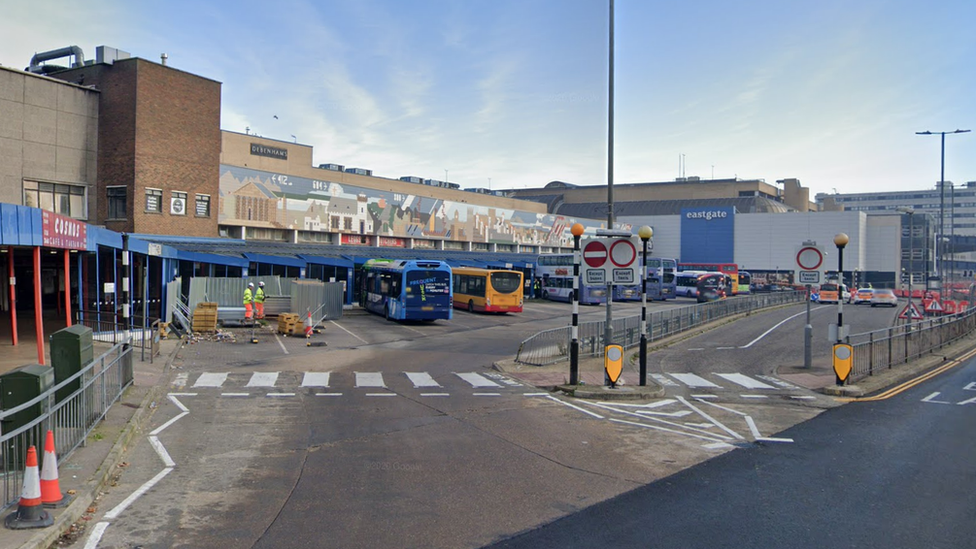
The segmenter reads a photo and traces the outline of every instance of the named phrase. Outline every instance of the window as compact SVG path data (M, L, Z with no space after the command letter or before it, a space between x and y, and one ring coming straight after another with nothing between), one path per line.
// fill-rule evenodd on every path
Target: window
M332 229L337 230L339 229L339 218L335 216L332 216L330 220L330 225Z
M24 202L26 206L34 207L57 213L77 219L87 219L87 202L86 197L87 187L78 185L60 184L24 181Z
M352 219L347 217L342 221L344 221L343 225L345 230L352 230Z
M195 215L198 217L210 217L210 195L197 194L195 201Z
M172 194L170 215L186 215L187 205L187 192L173 191Z
M106 188L107 194L107 219L125 219L127 214L127 189L123 186L112 186Z
M150 189L152 188L146 190L146 205L145 209L147 213L162 213L162 208L163 192L159 189Z

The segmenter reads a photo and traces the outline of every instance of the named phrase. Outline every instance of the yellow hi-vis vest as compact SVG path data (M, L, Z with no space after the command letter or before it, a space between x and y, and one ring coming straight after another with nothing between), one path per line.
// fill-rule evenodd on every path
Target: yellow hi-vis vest
M244 305L252 303L252 293L250 289L251 288L247 288L244 293L243 301Z
M265 300L265 295L264 291L262 287L258 287L254 296L254 302L259 303L263 303Z

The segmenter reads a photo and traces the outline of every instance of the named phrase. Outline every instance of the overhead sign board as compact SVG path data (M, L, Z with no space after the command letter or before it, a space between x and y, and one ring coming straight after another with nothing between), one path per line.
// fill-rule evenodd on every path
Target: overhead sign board
M637 284L639 280L639 260L638 251L639 236L587 239L582 242L582 256L583 262L581 266L585 284Z
M824 259L825 255L823 249L815 244L807 243L797 248L795 257L796 261L796 268L794 274L794 279L799 284L809 285L820 284L823 278Z

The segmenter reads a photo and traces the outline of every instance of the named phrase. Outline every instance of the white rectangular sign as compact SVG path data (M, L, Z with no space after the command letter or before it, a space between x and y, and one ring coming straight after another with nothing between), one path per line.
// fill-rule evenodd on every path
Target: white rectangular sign
M796 270L796 279L799 284L820 284L821 278L821 271L812 271Z
M635 236L628 237L614 237L585 239L581 243L581 270L585 284L637 284L639 280L639 267L640 263L639 250L641 245L639 237Z

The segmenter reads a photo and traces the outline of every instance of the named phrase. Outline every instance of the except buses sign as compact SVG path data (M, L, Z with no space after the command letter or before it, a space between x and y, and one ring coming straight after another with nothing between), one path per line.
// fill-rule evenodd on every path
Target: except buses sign
M796 261L797 268L795 272L795 283L800 284L820 284L821 280L824 260L824 253L823 249L812 242L808 242L797 248Z
M632 237L587 239L582 242L583 276L585 284L635 284L639 282L639 261L637 249L640 237Z

